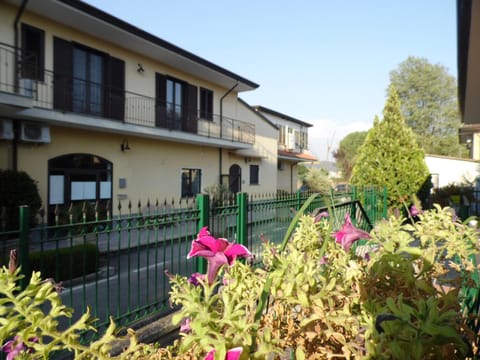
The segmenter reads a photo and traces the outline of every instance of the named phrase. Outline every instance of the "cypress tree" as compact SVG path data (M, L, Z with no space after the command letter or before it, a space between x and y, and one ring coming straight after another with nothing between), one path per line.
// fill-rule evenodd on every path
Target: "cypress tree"
M405 123L401 110L398 94L392 85L389 89L389 95L383 111L383 121L376 116L372 127L369 131L363 145L359 148L357 160L352 171L351 184L359 187L368 186L375 186L386 187L387 191L388 205L390 209L402 209L402 204L421 189L425 182L429 181L429 171L425 161L424 152L417 143L415 135L411 129Z

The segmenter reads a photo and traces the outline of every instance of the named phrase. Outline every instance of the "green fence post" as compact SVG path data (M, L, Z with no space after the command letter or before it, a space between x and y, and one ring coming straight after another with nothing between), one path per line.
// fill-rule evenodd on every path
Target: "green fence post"
M296 207L296 211L297 211L301 208L302 204L302 195L300 191L297 191L296 194L296 200L297 204Z
M238 207L237 224L236 235L237 243L246 246L248 245L247 229L248 227L248 198L246 193L237 193L237 203Z
M196 198L199 212L198 231L205 226L209 226L210 204L210 199L208 195L204 194L199 194ZM205 259L201 257L197 257L197 272L205 274L207 270L207 263Z
M29 265L28 256L29 258L29 238L30 216L30 209L28 205L24 205L19 207L19 264L21 267L24 277L21 281L21 285L22 289L26 288L28 283Z
M351 202L352 204L350 210L350 218L353 224L355 225L357 220L356 217L356 206L355 201L359 200L358 197L357 192L357 188L356 186L352 186L351 191Z

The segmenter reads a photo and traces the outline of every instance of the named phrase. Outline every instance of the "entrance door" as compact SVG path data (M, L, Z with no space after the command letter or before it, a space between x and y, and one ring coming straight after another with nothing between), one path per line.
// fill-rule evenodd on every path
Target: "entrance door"
M229 188L230 192L235 193L237 193L241 191L241 169L239 165L235 164L230 167L229 172Z
M54 218L55 207L59 207L62 212L68 212L72 208L80 217L82 208L86 206L93 211L97 203L101 212L111 211L112 203L112 163L109 161L98 156L90 154L69 154L54 158L49 160L49 212L48 216L50 223Z

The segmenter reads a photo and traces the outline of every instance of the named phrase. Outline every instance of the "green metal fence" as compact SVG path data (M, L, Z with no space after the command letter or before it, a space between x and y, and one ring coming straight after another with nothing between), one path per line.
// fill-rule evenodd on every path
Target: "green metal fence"
M282 240L288 226L295 213L311 194L303 193L281 196L250 196L240 192L236 197L221 201L213 201L206 195L200 195L194 200L177 204L160 203L132 206L131 202L125 207L120 202L117 208L118 213L114 218L108 211L104 218L99 218L97 210L93 219L88 219L84 214L82 222L74 222L71 215L68 220L57 218L53 226L42 225L31 228L29 224L28 207L20 207L20 225L18 230L0 233L0 264L7 264L9 250L18 249L20 265L26 275L34 270L42 272L42 277L61 281L64 288L61 295L65 305L74 309L74 317L68 321L73 323L89 307L94 317L98 319L95 325L101 333L108 324L111 315L119 325L129 325L148 316L159 316L170 311L168 293L170 289L166 270L173 274L188 276L197 271L205 272L207 264L201 259L185 259L192 242L201 227L207 226L214 236L236 241L247 246L254 255L256 265L261 261L262 238L278 243ZM358 191L340 194L332 194L324 198L319 198L311 204L309 211L321 211L331 209L334 205L339 228L343 220L344 213L348 212L359 227L369 230L371 226L370 220L386 216L386 208L380 200L386 195L382 189L375 192L361 192L364 199L375 196L375 200L363 210L358 199ZM60 326L68 326L66 322Z

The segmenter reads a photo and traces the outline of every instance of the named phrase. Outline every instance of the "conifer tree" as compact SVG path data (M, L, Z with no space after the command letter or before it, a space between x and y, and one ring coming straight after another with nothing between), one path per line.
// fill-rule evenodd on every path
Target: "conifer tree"
M369 131L364 143L359 149L358 156L352 172L351 184L359 187L372 185L386 187L387 191L388 204L390 209L403 209L403 202L419 191L424 183L429 180L429 171L425 162L424 153L417 143L414 132L406 124L401 112L400 103L397 91L392 85L389 89L389 96L383 111L383 121L376 116L372 127Z

